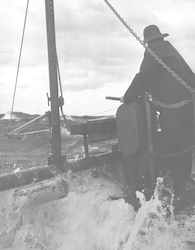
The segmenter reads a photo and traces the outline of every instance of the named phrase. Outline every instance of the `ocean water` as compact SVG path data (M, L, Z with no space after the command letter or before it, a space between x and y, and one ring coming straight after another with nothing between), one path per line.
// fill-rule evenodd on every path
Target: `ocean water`
M195 215L188 215L183 212L176 216L172 213L172 207L169 202L165 202L160 195L162 184L160 178L154 194L150 201L145 201L144 197L141 193L137 192L142 204L139 210L135 212L132 206L125 202L124 199L113 200L109 199L110 195L119 197L123 194L120 185L102 176L93 179L91 170L86 170L76 173L69 173L64 176L69 186L69 195L65 198L35 207L23 209L22 205L17 208L13 206L12 201L9 197L9 190L0 194L0 249L17 250L108 250L180 250L195 249Z

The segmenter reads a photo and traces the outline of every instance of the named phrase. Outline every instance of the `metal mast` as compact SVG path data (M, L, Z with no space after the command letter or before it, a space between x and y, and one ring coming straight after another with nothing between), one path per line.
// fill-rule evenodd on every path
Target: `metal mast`
M55 164L60 170L64 170L63 163L63 159L64 159L61 154L61 138L60 125L59 108L60 102L58 94L58 87L57 64L56 43L55 34L55 30L54 9L53 0L45 0L46 18L47 35L48 55L49 74L50 90L50 95L51 95L49 99L51 108L51 117L52 139L51 145L52 149L52 157L49 158L51 164Z

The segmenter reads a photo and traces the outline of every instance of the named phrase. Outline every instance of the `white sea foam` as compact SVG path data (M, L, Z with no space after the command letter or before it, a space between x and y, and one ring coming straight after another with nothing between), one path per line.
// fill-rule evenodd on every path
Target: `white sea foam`
M11 117L11 112L6 112L2 118L0 119L3 120L9 120ZM19 121L20 120L16 115L12 114L12 120Z
M181 216L177 219L174 217L167 219L161 203L156 194L149 202L142 200L142 206L138 212L135 212L131 205L127 204L123 199L113 201L108 198L114 195L121 196L122 192L119 186L109 180L102 178L92 178L90 170L70 175L65 177L69 184L70 191L68 197L53 202L29 209L24 210L20 207L14 207L9 199L9 191L1 193L0 218L0 249L17 250L94 250L157 250L180 250L195 249L195 217Z

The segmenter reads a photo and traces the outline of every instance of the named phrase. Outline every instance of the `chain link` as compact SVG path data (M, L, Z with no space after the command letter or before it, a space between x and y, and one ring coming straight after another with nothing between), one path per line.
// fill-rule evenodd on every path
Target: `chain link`
M116 16L129 31L139 42L156 61L160 64L174 77L187 89L194 95L188 100L184 100L178 103L174 104L165 104L158 101L154 98L148 93L147 92L148 98L146 99L152 103L160 107L168 109L173 109L180 108L190 103L195 97L195 89L192 88L184 81L169 67L147 46L133 30L124 20L117 12L113 7L108 1L109 0L104 0L104 1ZM185 153L186 153L194 148L195 148L195 145L193 145L184 150L176 153L170 154L161 154L154 152L151 148L150 153L151 153L157 156L164 157L173 157L181 155Z
M171 69L171 68L166 65L148 46L147 45L146 49L149 54L154 57L154 59L158 61L158 63L162 65L162 67L163 67L174 77L185 87L192 93L195 93L195 90L192 88L184 81L172 70Z
M195 148L195 144L192 145L188 147L188 148L176 153L168 154L161 154L153 151L152 147L149 148L150 155L151 154L156 155L156 156L168 158L169 157L175 157L183 154L186 153L194 148ZM151 103L151 98L152 98L150 94L147 91L145 94L146 99L145 97L145 102L149 103L150 101ZM177 108L177 106L173 106L178 104L174 104L168 105L164 104L162 105L166 105L162 107L165 108L170 108L168 109ZM185 101L189 103L189 101L187 100ZM161 103L162 104L161 102L159 106L161 107ZM181 105L182 101L181 103L177 103ZM195 93L193 96L194 97ZM191 99L193 99L192 97Z
M195 148L195 145L191 145L191 146L184 150L176 153L168 154L163 154L157 153L152 150L151 150L150 154L151 153L154 155L166 158L170 157L174 157L179 156L188 152L194 148Z
M169 67L149 48L140 38L133 30L124 20L117 12L111 4L106 0L104 0L104 1L117 17L130 32L139 42L147 51L151 56L153 56L156 61L160 64L169 72L170 72L173 77L174 77L184 86L192 93L195 93L195 90L192 88L185 82Z
M168 104L162 103L157 100L151 95L147 92L146 91L147 98L150 102L157 106L162 107L160 108L170 109L174 109L184 107L184 106L190 104L188 103L192 102L195 97L195 94L193 94L193 96L188 100L184 100L178 103L174 104Z

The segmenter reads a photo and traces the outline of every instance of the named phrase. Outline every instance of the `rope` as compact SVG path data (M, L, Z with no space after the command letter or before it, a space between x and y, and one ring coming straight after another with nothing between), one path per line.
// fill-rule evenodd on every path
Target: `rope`
M108 112L109 111L116 110L118 107L104 111L94 114L90 115L93 116L97 115Z
M64 99L63 96L62 86L61 81L60 71L59 66L59 64L57 52L56 50L56 54L57 66L57 70L59 81L60 93L62 98Z
M23 29L22 38L20 49L19 58L17 68L16 80L15 83L14 92L12 104L11 110L10 119L8 127L8 133L10 130L12 117L14 104L15 100L16 92L18 77L20 64L22 51L24 36L26 24L28 10L29 0L27 0L27 2L25 16Z
M57 68L57 72L60 91L60 96L61 94L60 99L60 109L65 125L68 131L70 131L70 125L67 120L66 117L66 116L63 111L64 100L62 86L60 72L59 63L58 58L57 51L56 49L56 54Z

